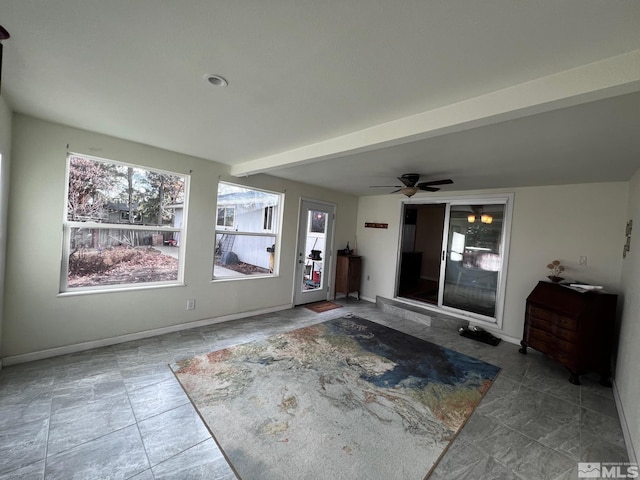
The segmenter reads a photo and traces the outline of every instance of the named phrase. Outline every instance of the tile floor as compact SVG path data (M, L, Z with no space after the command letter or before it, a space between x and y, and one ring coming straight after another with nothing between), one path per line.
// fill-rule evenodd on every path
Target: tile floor
M177 360L352 313L476 357L502 367L501 374L434 471L429 479L479 479L560 480L577 478L577 461L606 462L628 461L611 389L598 385L597 378L583 377L583 386L570 385L565 371L534 351L522 356L517 346L503 342L495 348L459 336L453 327L432 327L383 312L369 302L352 300L345 307L319 314L300 308L224 323L10 367L0 370L0 480L13 479L132 479L141 480L180 479L232 479L236 478L167 365Z

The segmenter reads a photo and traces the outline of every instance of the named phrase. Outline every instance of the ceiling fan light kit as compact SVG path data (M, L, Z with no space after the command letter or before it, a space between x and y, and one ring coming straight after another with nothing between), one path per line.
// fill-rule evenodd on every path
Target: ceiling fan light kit
M483 212L481 207L479 208L472 208L473 212L467 216L468 223L474 223L478 220L484 224L491 224L493 221L493 216L489 214Z
M402 187L400 190L401 193L410 198L411 197L420 190L416 187Z

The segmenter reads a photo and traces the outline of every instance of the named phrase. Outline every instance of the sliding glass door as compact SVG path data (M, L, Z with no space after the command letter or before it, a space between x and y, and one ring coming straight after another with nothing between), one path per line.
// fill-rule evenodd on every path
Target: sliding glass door
M510 223L511 196L489 198L476 196L454 198L428 203L418 200L407 201L403 206L402 250L396 291L398 296L490 322L501 323L502 305Z
M502 266L503 224L505 205L496 204L450 205L450 210L447 235L447 245L442 294L442 305L490 317L495 317L499 274Z

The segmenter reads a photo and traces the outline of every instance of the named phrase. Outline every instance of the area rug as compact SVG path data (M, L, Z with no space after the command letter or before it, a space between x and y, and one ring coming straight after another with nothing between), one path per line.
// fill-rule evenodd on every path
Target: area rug
M318 302L306 305L304 307L317 313L321 313L327 311L338 308L342 308L342 305L338 304L328 301L324 301Z
M324 479L385 479L420 480L426 477L489 388L499 371L498 367L358 317L345 317L182 361L171 366L175 374L232 466L243 480Z

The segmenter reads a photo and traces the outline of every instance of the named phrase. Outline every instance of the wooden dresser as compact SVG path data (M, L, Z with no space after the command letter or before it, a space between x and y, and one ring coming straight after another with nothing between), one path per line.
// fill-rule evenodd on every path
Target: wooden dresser
M580 384L579 375L592 371L600 372L602 384L610 386L612 345L616 310L617 295L594 291L580 292L568 287L547 282L539 282L527 298L524 330L520 353L527 354L527 346L544 353L570 371L570 383Z
M356 255L348 255L338 252L336 266L335 294L343 293L347 299L351 292L355 292L359 301L360 297L361 269L361 257Z

